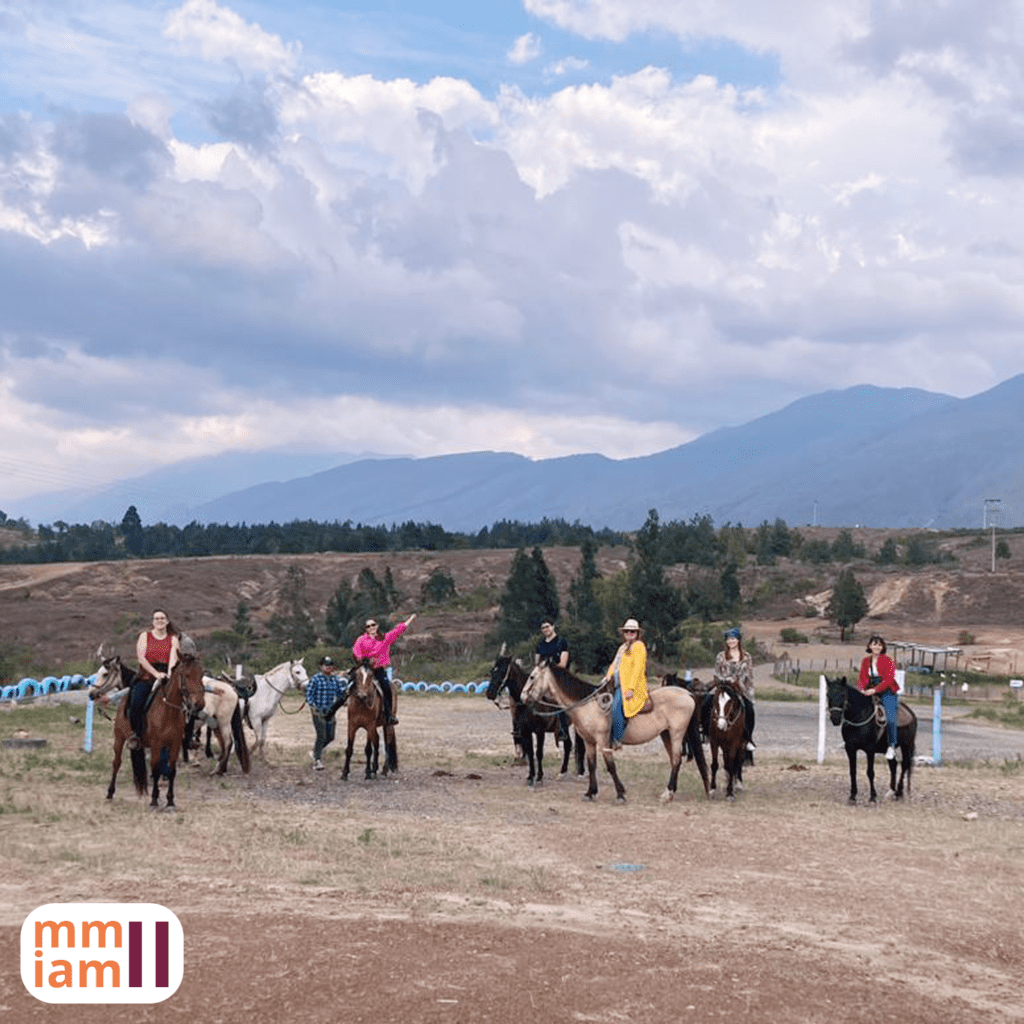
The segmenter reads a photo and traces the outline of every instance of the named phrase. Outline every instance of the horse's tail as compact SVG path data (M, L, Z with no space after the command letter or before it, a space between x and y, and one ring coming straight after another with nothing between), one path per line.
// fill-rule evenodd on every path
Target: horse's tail
M132 768L133 780L137 792L141 795L147 793L147 779L145 750L140 748L129 750Z
M690 717L686 731L686 738L689 743L694 759L700 773L704 787L706 797L710 799L710 784L709 773L701 738L698 709L696 702L694 710Z
M249 773L251 768L251 759L242 723L242 714L237 704L232 714L231 729L237 755L241 766L244 773Z
M398 770L398 761L397 744L394 728L385 730L386 763L389 771L393 772Z

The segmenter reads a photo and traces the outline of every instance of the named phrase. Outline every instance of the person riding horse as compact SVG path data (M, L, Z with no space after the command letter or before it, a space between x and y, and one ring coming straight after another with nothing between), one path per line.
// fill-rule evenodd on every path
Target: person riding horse
M714 689L717 684L729 685L741 698L744 705L746 751L752 764L752 751L756 748L752 738L755 723L753 665L752 656L743 650L741 632L738 627L732 627L724 633L726 649L717 653L712 685L702 699L700 714L702 731L708 735L711 710L714 699Z
M398 725L398 718L393 714L392 704L390 652L391 647L410 625L417 616L414 612L409 618L387 633L382 635L378 623L372 619L366 620L364 633L358 637L353 646L353 654L357 663L365 659L369 660L381 689L384 705L385 722L390 725Z
M136 682L132 684L129 697L129 722L133 733L126 742L129 750L140 749L146 723L146 713L152 696L160 682L167 679L180 658L180 644L178 632L163 609L156 609L152 616L152 629L139 634L136 646L136 651L139 667Z
M610 739L610 750L621 750L621 739L627 728L628 720L638 714L652 710L653 706L648 694L646 678L646 647L642 639L643 633L636 618L629 618L620 629L623 641L602 680L603 686L615 679L615 687L611 712L612 720Z
M565 669L569 669L570 659L570 651L567 641L557 634L556 628L550 619L544 619L539 626L543 638L537 643L534 658L534 665L538 664L543 660L552 665ZM564 740L569 740L569 716L564 712L559 712L557 718L561 735Z
M866 646L867 657L862 660L858 682L859 688L867 695L876 697L881 703L885 712L888 741L888 748L885 755L888 760L895 760L898 742L897 729L897 719L899 688L895 678L895 663L886 653L887 647L883 638L878 635L872 635Z

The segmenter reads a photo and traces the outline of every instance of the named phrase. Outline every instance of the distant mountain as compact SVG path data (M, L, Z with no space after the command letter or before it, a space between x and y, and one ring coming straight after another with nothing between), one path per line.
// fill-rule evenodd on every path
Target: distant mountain
M283 456L277 483L258 476L254 460L246 483L233 490L227 475L205 477L207 492L189 482L199 460L150 475L162 485L177 478L188 518L148 514L137 492L140 479L118 484L115 514L90 516L120 521L130 489L143 521L253 523L302 519L388 524L409 521L440 523L448 529L473 532L500 519L538 521L546 516L625 530L638 528L652 507L667 521L709 513L718 526L730 521L750 526L779 517L791 525L807 524L906 527L977 527L982 524L985 498L1001 498L1001 526L1024 523L1024 378L1023 374L966 400L920 390L865 385L810 396L744 425L720 429L681 446L643 458L613 460L594 454L535 461L514 454L485 452L425 458L361 458L296 472L295 456ZM33 521L83 521L66 508L59 514Z
M301 453L274 451L253 453L232 451L213 456L186 460L131 478L98 488L79 488L38 494L6 503L4 511L13 518L24 518L35 524L63 521L70 523L89 523L97 520L119 523L128 507L135 505L144 523L164 522L182 526L193 520L192 509L224 494L270 480L283 481L300 477L364 457L345 453Z

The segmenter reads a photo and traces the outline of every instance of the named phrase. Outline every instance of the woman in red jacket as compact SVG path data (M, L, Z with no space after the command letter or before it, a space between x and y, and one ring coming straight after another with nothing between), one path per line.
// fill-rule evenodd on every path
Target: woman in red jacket
M887 647L882 637L875 635L869 639L866 649L868 656L862 660L859 677L859 687L868 695L877 695L882 703L885 711L888 739L887 759L894 760L896 756L897 734L898 685L895 678L895 663L886 653Z

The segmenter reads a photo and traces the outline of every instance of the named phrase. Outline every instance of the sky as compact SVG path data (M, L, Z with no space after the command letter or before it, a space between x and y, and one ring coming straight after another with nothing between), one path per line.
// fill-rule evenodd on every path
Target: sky
M0 0L0 504L30 493L121 479L194 456L273 449L425 456L490 448L543 458L593 451L618 459L649 454L773 411L804 395L866 383L970 396L1023 371L1024 0L494 0L268 1Z

